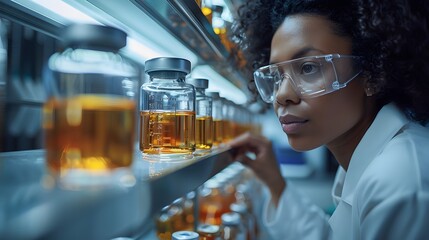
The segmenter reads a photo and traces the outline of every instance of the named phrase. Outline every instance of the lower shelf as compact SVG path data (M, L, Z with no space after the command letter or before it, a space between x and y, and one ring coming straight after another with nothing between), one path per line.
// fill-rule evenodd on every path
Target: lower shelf
M124 181L120 180L112 184L100 186L87 186L80 188L65 188L58 184L46 171L44 158L45 150L40 150L0 153L0 239L109 239L117 237L134 236L141 235L151 230L148 223L152 220L153 215L166 205L178 198L195 189L208 179L228 165L231 161L230 149L216 149L204 155L198 156L185 162L175 163L162 162L158 163L152 163L142 160L140 151L136 151L131 173Z

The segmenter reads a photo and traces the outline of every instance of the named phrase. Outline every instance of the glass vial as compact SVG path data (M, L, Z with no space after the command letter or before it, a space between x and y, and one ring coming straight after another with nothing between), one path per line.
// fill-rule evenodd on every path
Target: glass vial
M206 18L209 23L212 24L213 13L212 9L212 5L211 0L202 0L201 6L201 10L203 14Z
M220 240L220 228L218 225L204 224L200 224L197 229L197 231L200 236L200 240Z
M205 151L210 150L213 144L213 130L212 105L212 98L206 95L205 92L209 85L209 80L201 78L190 78L185 81L194 86L196 90L196 130L195 137L196 149L200 151Z
M177 231L179 232L174 232L172 235L172 239L175 240L198 240L199 238L199 234L195 232L191 231Z
M199 208L199 222L205 224L221 225L221 218L222 214L229 211L229 204L227 205L224 193L222 187L218 181L214 179L208 179L204 184L200 190L198 199L200 207Z
M245 202L242 202L238 201L236 202L231 204L230 207L231 211L240 214L245 230L246 229L247 233L246 235L248 240L255 240L257 239L256 224L256 220L252 214L249 211L248 207Z
M212 109L213 127L214 125L213 132L213 146L219 146L223 141L223 103L221 98L219 94L219 92L207 92L206 95L212 97Z
M183 229L187 230L191 230L194 229L195 221L195 214L196 202L195 204L196 198L196 192L194 191L187 193L184 199L183 208L184 216L185 228Z
M143 153L144 159L151 161L172 161L191 158L195 148L195 89L192 85L185 83L185 77L190 71L191 65L188 60L180 58L174 58L163 57L151 59L145 62L145 72L150 76L150 81L142 85L141 89L140 114L140 149Z
M136 114L137 70L128 62L118 54L119 49L126 45L126 32L111 27L85 24L67 26L62 34L65 46L64 51L56 53L50 57L48 65L49 70L45 78L45 82L49 97L43 108L44 118L45 143L47 163L48 168L63 178L77 173L81 182L90 182L82 179L80 174L85 173L100 175L101 172L130 166L132 162L136 128Z
M228 38L227 26L225 21L222 17L222 14L224 10L224 7L219 5L213 5L212 10L213 10L212 21L212 26L215 34L219 36L221 42L224 46L228 52L231 52L231 48L232 48L230 40Z
M163 240L171 240L171 236L174 231L175 233L173 223L174 217L177 213L177 210L170 205L166 206L166 207L162 208L159 214L156 218L156 232L158 239Z
M221 97L222 103L222 117L223 115L222 123L223 127L222 140L223 143L226 143L234 138L233 133L233 122L232 117L234 109L233 108L233 102L225 98Z
M229 213L224 213L221 218L222 219L221 232L221 239L226 240L245 240L246 238L246 231L242 223L241 217L238 213L234 212L227 212Z

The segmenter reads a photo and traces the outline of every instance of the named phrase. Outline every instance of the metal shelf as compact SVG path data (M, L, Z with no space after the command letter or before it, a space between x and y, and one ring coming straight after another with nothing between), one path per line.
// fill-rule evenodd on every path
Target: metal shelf
M203 64L208 64L220 74L244 92L247 97L249 102L254 100L254 96L248 89L247 84L251 74L248 70L238 67L237 63L222 44L220 38L215 34L211 25L201 11L195 1L189 0L130 0L141 10L151 17L179 40L199 57Z
M202 156L197 156L190 160L176 163L151 163L143 160L141 152L136 150L131 171L124 171L117 176L113 176L109 184L97 186L64 186L51 177L45 167L44 150L37 150L0 153L0 239L109 239L117 237L127 237L140 236L153 228L153 217L161 208L169 204L176 199L195 189L208 179L228 165L231 159L230 149L216 149Z

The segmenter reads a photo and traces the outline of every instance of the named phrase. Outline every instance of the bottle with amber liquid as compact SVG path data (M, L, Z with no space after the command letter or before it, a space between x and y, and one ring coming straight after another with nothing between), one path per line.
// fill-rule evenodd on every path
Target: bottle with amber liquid
M222 123L223 127L222 138L222 143L226 143L234 138L233 131L233 118L232 118L234 110L234 105L235 103L225 98L221 97L222 105L222 117L223 115Z
M201 10L203 14L211 25L212 23L213 13L211 0L202 0L201 5Z
M171 236L174 231L175 233L174 226L173 222L174 220L174 216L176 216L178 211L177 212L177 208L173 208L171 207L173 206L169 205L161 209L160 213L159 214L155 219L156 232L158 239L163 240L171 240Z
M135 142L136 122L137 69L117 52L126 45L126 33L116 28L106 26L83 24L69 25L63 30L64 50L51 56L48 63L49 71L44 80L48 90L48 99L43 108L44 119L43 124L45 135L46 161L48 169L63 180L70 183L75 180L83 184L99 182L101 176L107 176L115 170L131 166ZM96 177L97 181L86 181L83 177Z
M246 230L242 222L242 218L241 217L238 213L234 212L227 212L229 213L224 213L221 218L222 219L221 230L221 239L224 240L246 240Z
M243 225L247 232L246 233L246 239L249 240L256 240L257 238L257 234L256 227L257 229L256 221L255 217L249 211L248 207L246 203L241 201L233 202L230 206L231 211L240 214Z
M223 14L224 7L219 5L213 5L212 10L213 10L212 23L213 30L215 34L219 36L221 42L224 46L227 51L231 53L231 49L232 45L229 39L228 38L227 27L225 21L222 17L222 12Z
M200 239L198 240L221 240L220 237L220 228L218 225L206 224L200 224L197 228L197 232L200 236Z
M207 152L207 150L210 150L213 144L213 131L212 104L212 98L206 95L204 90L208 88L209 83L208 79L198 78L190 78L185 81L194 86L196 90L196 133L195 137L196 149L201 153Z
M185 82L186 75L190 72L191 66L190 61L180 58L159 57L145 61L145 72L150 76L150 81L142 85L141 89L140 112L140 149L143 153L143 159L150 161L174 161L192 158L195 147L195 88L191 85Z
M172 234L172 240L199 240L199 234L193 231L177 231Z
M225 194L223 191L222 187L218 181L214 179L210 179L205 182L200 190L198 199L199 203L199 222L205 224L221 225L221 217L223 213L230 211L229 206L225 200Z
M194 229L195 221L195 212L196 202L195 204L196 198L196 192L194 191L187 193L185 197L184 196L183 209L183 220L185 224L185 230L190 230Z
M219 146L223 141L223 124L224 126L223 119L223 102L219 94L219 92L207 92L206 95L212 97L212 108L213 128L213 146Z

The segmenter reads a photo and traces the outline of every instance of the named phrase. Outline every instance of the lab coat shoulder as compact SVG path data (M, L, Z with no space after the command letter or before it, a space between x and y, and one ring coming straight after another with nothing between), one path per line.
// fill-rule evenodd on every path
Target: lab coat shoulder
M427 213L429 204L428 199L429 175L424 172L429 168L429 130L415 123L411 122L402 127L400 131L389 141L367 168L360 179L356 187L354 216L355 214L355 227L357 227L362 239L380 239L375 236L382 237L378 234L392 234L390 239L417 239L408 237L415 236L429 236L425 226L429 226L429 215L421 215L420 211ZM413 219L420 215L421 221L417 222ZM413 226L406 226L412 221Z

